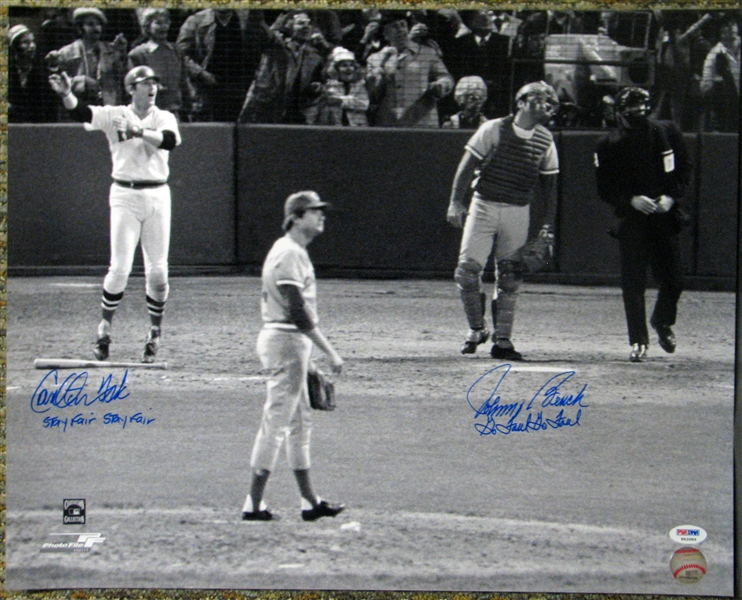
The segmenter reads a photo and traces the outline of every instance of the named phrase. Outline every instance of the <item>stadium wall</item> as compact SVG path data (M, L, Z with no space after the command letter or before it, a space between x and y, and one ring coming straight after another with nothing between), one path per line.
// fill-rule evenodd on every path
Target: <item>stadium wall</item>
M312 244L312 257L319 272L358 277L449 277L455 266L460 233L444 221L451 183L469 132L449 131L258 126L235 126L223 124L182 124L183 145L171 154L171 185L173 196L171 263L174 268L231 268L256 272L273 240L280 234L283 201L288 194L299 189L315 189L336 207L327 232ZM106 266L108 258L108 188L110 184L110 160L102 133L87 133L78 125L9 125L9 272ZM694 191L690 200L697 222L683 232L685 271L691 280L708 282L705 287L733 289L736 273L739 172L739 135L705 133L685 136L695 165ZM556 134L561 166L558 221L558 264L555 272L536 276L543 280L583 283L615 282L618 271L618 244L606 233L613 221L610 209L596 197L592 154L601 132L561 132ZM541 207L532 206L535 225Z

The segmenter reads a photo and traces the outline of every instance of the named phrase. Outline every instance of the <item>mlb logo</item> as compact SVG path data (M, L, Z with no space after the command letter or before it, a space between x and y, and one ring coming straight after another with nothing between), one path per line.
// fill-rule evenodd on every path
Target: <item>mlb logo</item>
M63 502L63 524L85 524L86 520L86 503L85 499L65 499Z

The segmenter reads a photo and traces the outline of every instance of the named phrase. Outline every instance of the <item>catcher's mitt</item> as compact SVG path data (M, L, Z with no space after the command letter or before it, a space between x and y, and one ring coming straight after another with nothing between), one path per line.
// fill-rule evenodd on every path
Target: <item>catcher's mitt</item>
M551 268L554 257L554 234L549 230L544 228L535 239L525 244L520 251L520 255L521 261L525 266L527 272L533 273L545 271Z
M313 409L320 410L331 411L336 408L334 383L327 378L323 372L317 370L309 372L307 378L308 392L310 405Z

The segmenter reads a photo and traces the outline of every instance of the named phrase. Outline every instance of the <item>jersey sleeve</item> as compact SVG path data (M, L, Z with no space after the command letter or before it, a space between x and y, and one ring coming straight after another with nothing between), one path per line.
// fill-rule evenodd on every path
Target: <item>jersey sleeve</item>
M305 285L304 280L304 273L302 267L302 257L298 252L291 250L285 250L276 262L275 269L275 283L277 286L286 285L293 285L303 290Z
M539 170L541 174L548 175L559 174L559 164L558 155L555 143L553 141L544 155Z
M91 130L100 130L108 134L114 131L113 121L118 111L118 107L110 106L97 106L91 105L90 108L93 116L91 121L87 128Z
M175 117L170 111L161 111L157 129L160 131L168 130L174 132L176 139L176 146L180 145L182 140L179 131L177 119Z
M499 141L499 127L500 121L496 120L490 120L481 125L467 143L465 149L479 160L483 160L496 145Z

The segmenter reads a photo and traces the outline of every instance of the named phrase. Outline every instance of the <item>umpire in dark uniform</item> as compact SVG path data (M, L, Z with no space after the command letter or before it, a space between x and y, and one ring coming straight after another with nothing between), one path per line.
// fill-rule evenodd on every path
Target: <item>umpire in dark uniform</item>
M650 111L650 94L642 88L628 86L617 94L615 108L619 128L605 137L599 144L595 156L597 184L600 198L614 207L619 223L617 228L621 265L621 284L631 346L630 361L639 363L645 358L649 344L645 307L645 293L647 281L647 267L651 265L653 276L659 286L659 292L650 323L657 332L660 346L668 353L675 352L676 342L672 327L676 322L677 304L682 291L682 268L679 244L679 232L688 217L682 206L690 186L691 170L687 149L680 131L672 122L661 122L647 117Z

